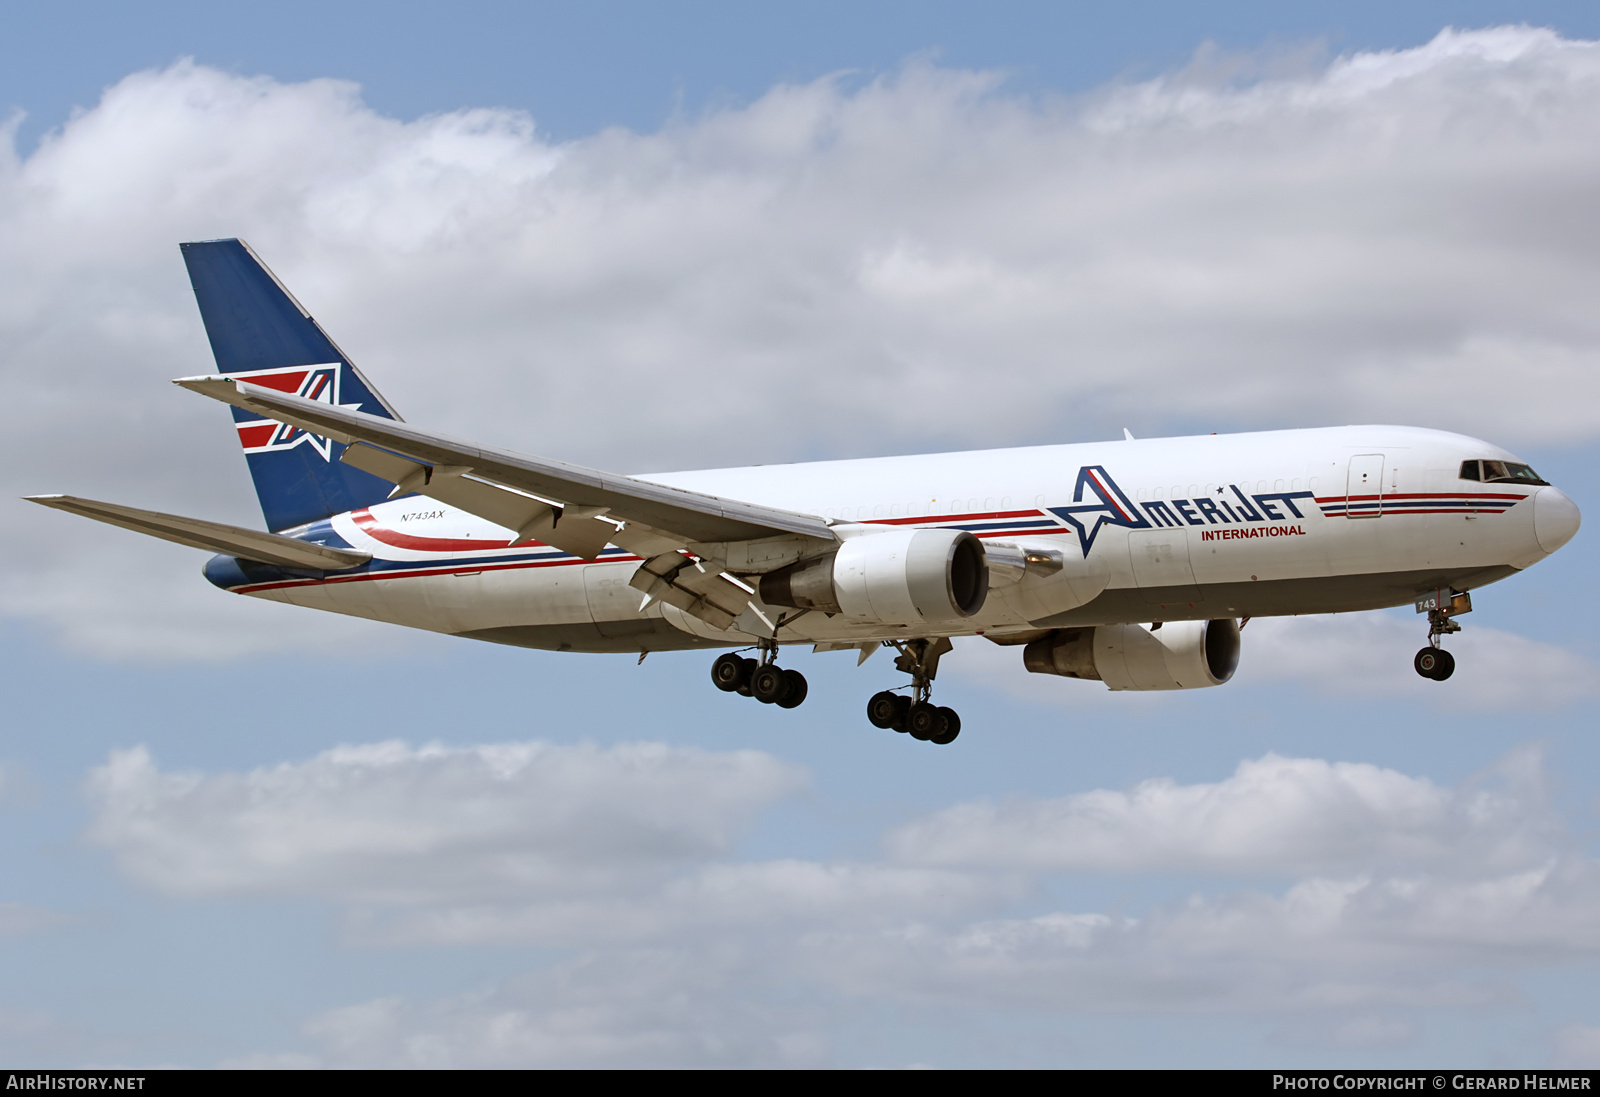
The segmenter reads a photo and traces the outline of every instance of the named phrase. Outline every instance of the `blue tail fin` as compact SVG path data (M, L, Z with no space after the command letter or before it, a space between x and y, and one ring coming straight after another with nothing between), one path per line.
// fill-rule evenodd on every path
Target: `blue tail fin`
M241 239L182 243L181 248L219 372L268 387L394 419L400 419L313 319ZM339 461L344 445L234 408L233 416L269 530L278 531L371 505L386 498L393 485Z

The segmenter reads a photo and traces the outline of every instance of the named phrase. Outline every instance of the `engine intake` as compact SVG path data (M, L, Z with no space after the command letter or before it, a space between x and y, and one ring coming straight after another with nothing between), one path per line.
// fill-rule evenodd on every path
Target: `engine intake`
M875 533L852 538L829 556L803 561L762 576L758 594L766 604L839 613L857 621L908 625L953 621L973 616L982 610L989 590L989 572L983 544L969 532L942 528Z
M1234 619L1168 622L1153 630L1134 624L1128 624L1057 630L1028 644L1023 651L1027 671L1102 681L1112 690L1159 690L1204 688L1229 682L1237 668L1241 649L1239 626Z

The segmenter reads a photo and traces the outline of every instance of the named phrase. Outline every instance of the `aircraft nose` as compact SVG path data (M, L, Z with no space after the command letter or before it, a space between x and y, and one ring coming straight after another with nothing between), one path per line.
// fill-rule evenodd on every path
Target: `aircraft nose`
M1535 500L1534 517L1534 527L1536 538L1541 548L1547 553L1553 553L1567 543L1580 528L1581 516L1578 508L1569 497L1555 487L1542 487Z

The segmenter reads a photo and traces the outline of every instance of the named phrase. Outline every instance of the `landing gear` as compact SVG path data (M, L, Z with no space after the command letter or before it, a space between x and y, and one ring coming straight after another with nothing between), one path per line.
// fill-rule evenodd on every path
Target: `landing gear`
M932 641L924 639L892 643L901 653L895 661L896 668L912 675L912 695L908 696L887 690L874 694L867 704L867 718L874 726L906 733L916 739L942 745L952 743L960 732L961 720L952 708L932 705L929 697L939 658L953 648L947 637Z
M734 653L725 653L714 661L711 670L712 683L720 690L750 696L765 704L774 704L787 709L798 707L806 698L808 691L806 679L798 671L778 667L775 663L776 645L769 642L761 646L761 661Z
M1442 681L1449 678L1455 669L1455 660L1451 653L1443 649L1430 646L1419 650L1414 659L1414 667L1419 675L1437 681Z
M1437 681L1444 681L1452 675L1455 669L1455 660L1452 654L1441 647L1442 636L1461 631L1461 625L1452 619L1456 616L1472 610L1470 595L1449 590L1438 590L1417 603L1418 612L1427 612L1429 623L1429 645L1418 651L1414 658L1414 668L1420 676Z

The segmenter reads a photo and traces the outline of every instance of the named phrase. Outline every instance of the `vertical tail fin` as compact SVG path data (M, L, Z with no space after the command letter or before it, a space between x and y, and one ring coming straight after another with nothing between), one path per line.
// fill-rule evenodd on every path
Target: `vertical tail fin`
M396 420L400 419L303 307L241 239L182 243L181 249L219 371L261 385ZM371 505L388 497L392 484L339 461L344 445L235 408L233 416L269 530L278 531Z

